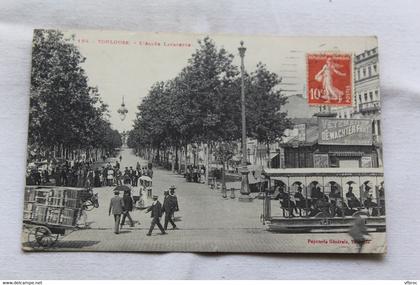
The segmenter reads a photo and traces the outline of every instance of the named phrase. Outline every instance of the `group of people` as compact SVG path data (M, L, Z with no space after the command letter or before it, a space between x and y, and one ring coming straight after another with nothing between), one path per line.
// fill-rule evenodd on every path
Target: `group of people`
M378 191L378 203L374 202L373 196L371 192L371 187L365 184L360 202L353 192L353 189L350 185L347 192L345 195L347 203L343 200L338 186L333 184L328 195L322 192L320 187L316 185L312 188L310 198L308 198L302 194L303 187L299 185L296 190L292 200L291 196L283 190L285 189L277 185L276 193L274 198L280 200L280 205L283 211L288 211L289 217L294 217L295 213L302 216L302 210L306 211L308 216L315 216L321 213L325 216L332 217L339 216L351 216L357 211L363 208L367 209L372 216L385 215L385 205L384 188L382 184Z
M205 175L205 170L206 172L205 166L199 166L201 167L188 165L186 169L185 175L187 182L204 183Z
M54 165L45 165L42 167L33 167L28 171L27 180L27 185L41 185L54 184L58 186L83 187L86 186L88 182L92 183L94 178L94 173L93 169L94 161L92 160L82 160L78 161L65 161L62 163Z
M120 156L113 166L109 161L105 166L100 167L96 166L95 161L91 160L69 161L67 160L62 163L52 166L37 167L35 166L28 169L26 185L45 185L52 184L57 186L78 187L93 187L112 186L126 184L130 184L133 186L138 186L138 179L142 176L146 176L153 177L153 172L151 164L141 166L139 161L134 169L132 166L121 169L120 164L122 157Z
M163 203L160 202L158 195L153 195L153 201L151 205L146 208L146 213L151 213L151 224L147 236L150 236L157 225L162 234L165 234L169 224L171 224L173 231L178 229L174 221L174 213L179 211L178 199L175 193L176 186L172 185L169 189L164 191ZM133 210L134 201L131 195L131 190L126 189L122 198L119 190L114 190L114 195L111 199L109 207L109 215L114 215L114 233L119 234L125 223L127 218L131 227L134 227L134 222L130 214ZM163 227L160 221L163 215L164 214L164 224Z
M106 166L101 168L100 170L95 171L94 182L95 187L106 186L116 186L125 184L129 184L133 186L138 186L138 182L139 178L143 176L147 176L153 179L153 171L151 165L145 166L141 166L139 161L134 169L132 166L121 169L120 164L117 160L114 166L113 166L108 162ZM120 160L122 159L120 155Z

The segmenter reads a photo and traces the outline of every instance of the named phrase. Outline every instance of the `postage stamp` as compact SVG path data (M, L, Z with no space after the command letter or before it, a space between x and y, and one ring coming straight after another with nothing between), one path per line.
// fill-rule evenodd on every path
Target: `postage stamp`
M319 54L307 54L307 91L308 103L311 105L327 105L350 106L352 105L352 94L353 90L352 83L352 56L349 54L317 53Z

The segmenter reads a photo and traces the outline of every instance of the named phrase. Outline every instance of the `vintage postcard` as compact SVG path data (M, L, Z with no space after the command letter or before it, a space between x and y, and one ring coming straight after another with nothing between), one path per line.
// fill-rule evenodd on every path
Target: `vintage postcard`
M291 252L320 253L386 253L385 194L383 168L378 49L376 37L279 37L119 32L109 31L46 30L34 30L32 57L26 183L24 190L22 248L26 251L253 252L268 253Z

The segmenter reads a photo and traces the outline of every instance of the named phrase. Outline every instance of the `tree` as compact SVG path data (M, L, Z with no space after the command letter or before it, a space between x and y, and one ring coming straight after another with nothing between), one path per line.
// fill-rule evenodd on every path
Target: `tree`
M179 147L184 147L186 156L188 144L207 144L207 158L209 154L209 148L219 148L221 143L237 142L241 136L241 105L240 80L238 68L233 65L233 55L229 53L223 48L217 48L213 40L207 37L197 42L199 46L189 59L186 65L175 78L162 82L158 82L153 85L138 107L137 118L129 138L130 145L135 145L137 149L143 148L156 150L158 160L161 148L166 154L168 149L175 150L177 160ZM270 72L261 62L255 71L250 74L245 74L247 110L247 136L255 138L268 146L280 138L285 130L290 124L286 117L286 112L281 112L281 106L285 104L286 100L281 94L278 86L280 79L277 74Z
M291 123L287 116L287 112L281 110L283 105L287 102L286 98L282 96L281 91L277 86L281 81L277 74L270 72L264 64L259 63L256 70L249 75L246 93L247 115L247 132L248 136L257 139L259 143L264 143L267 148L268 167L270 167L270 145L282 137L285 130L291 127Z
M72 43L72 39L65 39L61 32L53 30L35 30L33 42L30 98L29 131L28 145L39 152L51 151L55 147L70 150L87 149L101 145L101 138L105 136L109 126L102 128L107 119L107 106L101 101L98 89L88 85L88 78L82 66L85 59L76 46Z

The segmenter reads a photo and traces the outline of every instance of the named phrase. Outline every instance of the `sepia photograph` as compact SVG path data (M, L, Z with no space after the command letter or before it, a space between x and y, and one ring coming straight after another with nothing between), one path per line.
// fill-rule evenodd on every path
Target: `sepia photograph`
M282 37L211 34L143 33L113 31L36 29L33 34L26 178L23 206L22 247L24 251L228 252L253 253L311 253L386 254L385 188L384 184L378 48L377 37Z

